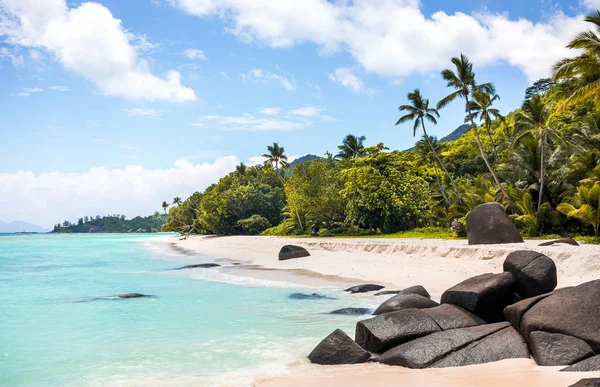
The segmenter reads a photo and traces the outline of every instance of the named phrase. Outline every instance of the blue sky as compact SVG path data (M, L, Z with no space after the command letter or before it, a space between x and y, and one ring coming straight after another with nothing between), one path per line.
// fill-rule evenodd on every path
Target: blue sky
M474 60L478 82L494 82L501 97L498 106L504 113L520 106L526 86L546 75L554 60L570 54L563 46L583 25L580 18L599 1L478 1L384 0L347 2L262 0L102 0L97 3L57 0L0 0L0 221L27 220L48 226L61 220L94 213L124 213L131 216L160 209L160 201L202 189L232 169L238 161L255 162L268 143L279 142L291 157L335 151L345 134L367 135L367 144L383 142L392 149L406 149L415 143L410 126L393 127L398 117L397 107L405 102L406 93L418 87L434 103L448 92L438 73L449 64L450 57L463 52ZM432 134L443 137L463 122L462 108L458 102L443 110L439 125L429 129Z

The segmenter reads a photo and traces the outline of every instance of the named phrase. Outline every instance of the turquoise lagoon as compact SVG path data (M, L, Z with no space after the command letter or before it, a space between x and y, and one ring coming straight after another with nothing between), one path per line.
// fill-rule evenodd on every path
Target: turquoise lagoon
M333 287L316 288L235 276L216 269L170 270L181 265L214 261L211 257L189 256L177 252L164 242L165 236L112 234L78 235L0 235L0 386L159 385L251 385L256 375L286 374L290 364L305 361L305 357L319 340L339 326L352 335L358 317L328 315L332 309L354 306L371 307L378 303L373 297L352 297ZM318 293L333 296L336 300L292 300L287 297L293 292ZM109 299L112 294L136 292L157 296L143 299Z

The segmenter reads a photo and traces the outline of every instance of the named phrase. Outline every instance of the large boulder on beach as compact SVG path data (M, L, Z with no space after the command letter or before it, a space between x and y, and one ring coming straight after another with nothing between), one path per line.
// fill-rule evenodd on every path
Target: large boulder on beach
M525 339L529 340L531 333L535 331L540 331L565 334L585 341L596 353L600 353L600 280L594 280L571 288L561 289L540 300L524 312L520 320L519 330Z
M538 246L551 246L557 244L566 244L574 246L580 246L578 242L573 239L574 238L566 237L568 238L563 238L555 240L548 241L540 243Z
M395 294L416 294L424 297L429 298L431 297L427 290L422 286L420 285L416 285L404 289L402 290L393 290L381 291L375 294L375 296Z
M523 239L515 225L500 205L496 203L486 203L478 206L469 213L466 218L468 241L468 245L493 244L516 243L523 243Z
M558 333L552 333L540 331L535 331L530 334L530 346L533 357L538 365L543 366L551 366L570 365L594 355L592 348L584 341L571 336Z
M420 309L431 308L439 305L438 303L430 299L417 294L397 294L380 305L373 314L378 315L399 310L415 308L416 309Z
M376 353L381 353L388 349L400 344L431 333L440 331L441 329L431 317L422 310L416 309L408 309L384 314L365 320L359 321L356 326L356 342L363 348L368 351Z
M443 293L441 299L441 303L447 303L456 305L473 313L490 323L495 322L502 321L503 317L502 313L505 307L514 302L514 295L516 288L516 279L511 273L506 272L498 274L493 274L489 273L470 278L450 288Z
M441 304L441 305L423 310L426 314L430 316L442 330L447 330L451 329L462 328L487 324L484 320L470 312L452 304Z
M503 314L506 320L510 322L514 326L518 328L521 326L521 322L522 316L538 302L554 293L548 293L541 295L521 300L513 304L509 305L504 309Z
M349 292L353 294L358 293L363 293L367 292L376 291L384 288L385 286L374 284L361 284L363 285L358 285L345 289L346 292Z
M505 322L465 328L454 329L433 333L396 346L390 349L377 358L378 362L390 365L396 365L411 368L426 368L441 360L456 351L499 331L510 327L510 323Z
M597 356L590 357L561 370L559 371L574 372L595 372L600 371L600 355L595 355Z
M555 289L557 282L557 270L554 261L542 253L528 250L519 250L510 253L505 260L503 266L503 270L512 273L517 281L517 293L523 298L527 298L536 296L550 292Z
M278 257L280 261L296 258L307 257L311 254L304 248L299 246L291 245L286 245L281 248Z
M369 360L371 355L352 340L346 333L339 329L337 329L329 335L318 344L309 355L308 358L312 363L325 365L352 364L363 363Z
M530 357L527 345L522 337L514 327L508 327L503 329L470 344L465 347L451 353L447 356L431 365L430 368L436 368L455 367L488 363L507 359L522 358L528 358Z

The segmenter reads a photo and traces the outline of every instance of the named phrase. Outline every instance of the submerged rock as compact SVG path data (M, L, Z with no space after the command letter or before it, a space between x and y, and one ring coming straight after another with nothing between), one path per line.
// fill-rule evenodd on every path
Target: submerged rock
M543 366L551 366L570 365L594 355L592 348L584 341L574 337L558 333L551 333L540 331L533 331L530 336L530 345L533 357L538 365Z
M286 245L281 248L277 258L281 261L296 258L307 257L311 254L304 248L299 246L293 245Z
M343 309L338 309L331 312L329 313L332 314L353 315L362 315L371 314L372 310L371 309L363 308L341 308Z
M141 298L152 297L151 295L147 295L139 293L127 293L125 294L118 294L111 296L111 298L124 299L137 298Z
M502 321L503 317L502 313L505 307L514 302L514 294L516 287L516 281L514 277L511 273L506 272L498 274L493 274L489 273L470 278L450 288L443 293L441 299L441 303L447 303L456 305L473 313L482 318L488 322L495 322Z
M311 300L330 299L335 299L335 298L315 293L308 294L306 293L293 293L288 296L289 299L296 300Z
M374 314L378 315L395 311L399 310L408 309L414 308L419 309L431 308L439 305L438 303L430 299L417 294L397 294L383 303L375 310Z
M466 218L466 225L469 245L492 244L519 243L523 243L523 239L518 230L503 208L498 203L486 203L478 206L469 213Z
M201 263L203 264L198 264L188 265L181 267L173 269L174 270L192 269L199 268L207 268L220 267L221 265L214 263Z
M555 289L557 282L557 271L556 266L553 260L543 254L534 251L526 250L518 250L509 254L503 264L503 270L512 273L515 277L517 281L517 292L521 297L526 298L532 297L550 292Z
M312 363L325 365L350 364L364 363L370 359L371 355L351 339L346 333L339 329L337 329L320 342L309 355L308 358Z
M374 284L364 284L362 285L353 286L344 290L353 294L358 293L363 293L367 292L376 291L384 288L385 287L380 285Z

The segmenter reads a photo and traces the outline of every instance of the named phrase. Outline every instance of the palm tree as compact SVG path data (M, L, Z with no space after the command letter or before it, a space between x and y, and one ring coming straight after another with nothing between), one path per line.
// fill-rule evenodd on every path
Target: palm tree
M451 60L455 67L455 72L449 69L443 70L441 74L443 79L447 81L447 86L456 89L455 91L438 102L437 107L438 110L444 107L457 98L464 98L467 115L475 134L480 153L488 169L492 175L496 184L506 198L510 201L510 197L504 189L500 182L487 157L483 148L478 131L474 122L474 118L470 112L470 97L474 95L476 91L482 91L490 95L495 95L495 87L490 83L477 85L475 81L475 75L473 71L473 66L467 57L461 54L460 58L455 57Z
M264 165L273 168L281 182L283 183L283 179L279 171L289 168L289 164L287 161L287 156L285 155L285 151L284 147L280 147L275 141L273 145L267 146L268 153L260 155L265 158Z
M337 147L341 151L334 157L342 159L348 159L362 157L365 153L365 148L363 144L366 139L364 135L359 137L349 134L344 139L342 143L343 144Z
M242 162L240 164L236 166L236 173L240 175L244 175L247 170L247 166Z
M406 111L408 113L399 118L395 125L399 125L408 121L414 121L413 130L413 137L414 137L419 126L421 126L425 138L429 145L434 157L450 180L453 187L459 199L462 200L460 192L453 178L446 168L438 154L430 138L427 133L424 123L425 119L434 124L437 124L436 116L439 117L437 109L429 107L429 100L422 97L419 89L416 89L407 95L410 105L401 105L398 109L402 112Z
M166 215L167 213L166 211L169 206L169 204L165 201L162 202L162 207L165 213Z
M590 30L579 33L567 46L568 48L583 51L579 56L572 58L565 58L556 63L553 67L553 80L560 80L570 79L575 80L575 91L565 100L565 105L570 105L578 103L591 98L594 102L597 109L600 109L600 11L596 11L585 18L585 21L591 23L594 30Z
M496 161L499 157L496 146L491 133L491 124L494 119L504 120L504 118L500 113L498 109L491 107L493 102L500 99L499 95L495 94L491 95L482 90L478 90L473 95L473 99L470 103L469 110L474 119L478 118L485 123L485 128L491 143Z
M173 204L178 206L182 204L182 199L179 197L175 197L173 200Z
M577 193L573 201L573 204L566 203L562 203L557 206L557 210L569 217L573 217L578 219L583 223L592 226L596 237L599 237L600 219L600 183L597 182L589 188L583 185L578 187Z
M424 137L416 143L415 148L418 153L419 157L418 162L420 163L424 161L430 162L433 166L436 179L438 185L442 196L449 207L451 203L444 189L438 173L437 164L433 155L433 153L429 145L430 141L435 151L438 152L441 150L441 146L435 137L431 137L429 141Z
M539 140L540 157L539 189L538 208L541 207L543 200L543 193L545 181L545 150L548 136L564 146L564 142L560 137L557 132L547 126L547 122L550 114L551 103L545 103L540 95L535 95L530 99L525 101L520 111L515 114L515 126L521 130L515 141L517 142L524 136L530 134Z

